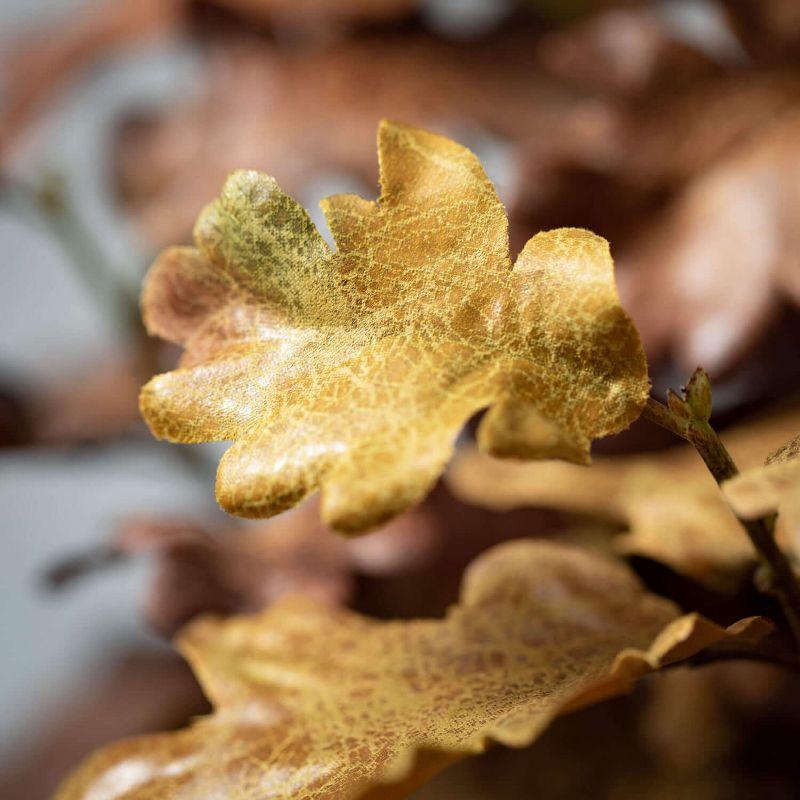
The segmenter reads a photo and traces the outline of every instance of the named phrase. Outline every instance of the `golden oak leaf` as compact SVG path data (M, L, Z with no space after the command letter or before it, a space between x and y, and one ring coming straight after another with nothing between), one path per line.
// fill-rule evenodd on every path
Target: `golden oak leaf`
M800 542L800 457L800 434L780 447L768 457L764 465L753 467L725 483L723 487L726 496L737 513L749 520L780 512L779 523L784 523L790 537L795 546Z
M608 243L587 231L567 228L538 234L528 242L513 267L509 258L506 213L473 153L442 136L384 121L378 130L382 194L377 202L340 194L322 201L338 250L330 250L304 211L267 176L253 172L233 173L219 198L202 213L195 228L195 247L167 249L157 260L146 281L142 304L148 330L185 346L182 368L153 379L141 392L142 413L156 436L182 442L236 440L220 462L216 497L225 510L244 517L276 515L321 486L323 518L340 531L363 531L419 502L439 476L466 419L488 407L478 433L482 448L499 456L560 457L586 463L591 439L625 428L640 412L648 392L646 365L636 330L618 303Z
M654 558L714 588L724 590L734 589L752 567L756 554L746 534L712 476L694 450L687 446L657 454L598 458L589 469L557 462L522 464L489 459L473 449L466 449L455 459L447 477L451 489L464 501L500 510L530 505L600 516L623 525L626 530L614 542L619 551ZM800 423L796 410L729 431L721 436L737 464L745 468L759 463L768 449L779 445Z
M216 710L184 731L139 738L113 745L92 756L64 785L57 800L140 800L205 797L338 799L362 797L378 785L381 798L397 797L454 759L483 751L490 740L514 747L528 746L559 713L624 692L641 675L727 639L759 640L772 626L763 619L742 620L727 631L695 614L680 617L672 603L645 591L628 568L582 550L534 540L517 540L487 551L467 570L459 602L443 620L381 622L298 598L284 600L261 615L220 620L206 618L189 625L179 642Z

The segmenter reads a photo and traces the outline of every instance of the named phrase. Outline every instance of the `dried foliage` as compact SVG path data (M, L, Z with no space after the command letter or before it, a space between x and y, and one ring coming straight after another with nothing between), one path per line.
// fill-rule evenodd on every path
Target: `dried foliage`
M504 210L475 156L445 137L387 122L378 131L382 194L378 203L347 194L330 197L322 204L339 249L332 253L301 208L267 176L252 172L235 173L197 222L194 248L170 248L159 257L147 280L142 303L148 330L185 346L182 369L154 378L141 392L141 410L155 435L175 441L237 440L220 462L216 498L227 512L259 518L281 512L321 486L323 516L336 530L361 532L417 503L438 479L464 423L477 411L491 406L479 429L480 446L496 455L528 458L559 457L585 463L592 439L624 428L639 415L648 391L645 360L634 328L618 303L607 242L586 231L569 228L540 234L530 240L511 269Z
M6 43L0 64L4 77L5 92L3 114L0 124L0 161L7 157L7 152L50 99L72 78L88 67L135 41L155 38L175 32L177 4L171 0L141 0L132 4L124 0L104 4L91 12L79 13L68 22L59 24L57 29L36 30L17 36L13 43Z
M146 597L145 612L149 625L163 635L171 635L197 615L211 612L223 614L258 612L284 596L300 594L326 604L344 604L352 599L356 575L387 576L403 574L431 557L440 544L441 533L428 513L414 509L368 537L349 540L336 535L320 523L318 504L312 501L272 521L244 527L204 526L193 520L133 518L122 524L113 545L117 554L150 556L156 563L156 572Z
M389 22L406 16L418 6L420 0L383 0L377 3L370 0L202 0L139 0L135 4L124 0L85 1L87 6L69 16L25 33L17 33L13 41L8 43L0 60L6 89L3 118L0 122L0 161L6 157L9 149L21 138L27 127L68 82L132 45L167 38L177 39L192 29L197 5L202 6L206 12L229 12L249 24L270 26L278 30L302 32L312 35L361 23Z
M794 0L723 0L722 4L729 16L740 41L752 56L761 61L782 61L796 59L800 52L800 8Z
M623 262L642 270L632 291L626 293L627 306L640 325L651 358L669 351L683 365L700 363L719 372L741 358L776 317L785 298L800 304L800 238L797 233L800 214L800 114L786 113L733 149L730 155L689 182L670 209L641 238L634 249L624 255Z
M725 484L724 490L734 509L745 518L753 519L779 512L781 521L785 521L791 540L796 547L800 547L800 457L800 436L796 436L770 455L764 465L753 467Z
M676 42L674 32L647 7L609 10L541 40L542 65L603 101L596 106L603 125L559 152L543 145L540 135L521 149L523 180L513 208L513 221L523 226L584 225L613 241L618 257L621 295L640 331L651 363L670 360L687 372L700 363L717 376L741 363L778 320L785 304L797 305L797 291L790 278L795 260L794 232L800 212L795 195L800 151L794 117L800 97L800 78L796 59L780 51L778 31L792 37L791 2L731 3L731 14L744 22L737 30L743 38L759 29L758 19L786 20L771 31L755 63L722 55L715 62ZM554 136L570 142L569 127L559 123Z
M373 153L375 127L385 115L422 127L446 126L448 130L491 131L514 140L550 135L550 130L561 130L576 116L583 116L580 102L538 71L531 33L525 29L472 44L449 42L421 32L365 36L313 49L291 49L237 41L214 45L202 78L201 97L173 105L162 111L133 114L122 123L115 153L119 192L145 239L159 246L187 239L198 211L198 202L213 198L230 170L245 167L269 171L284 189L296 196L313 189L321 173L343 173L372 184L377 177Z
M137 384L140 380L141 370L123 358L112 356L94 363L92 367L68 382L64 380L47 388L33 397L30 410L33 428L32 437L38 444L60 444L102 440L130 433L136 424L141 424L136 403Z
M386 0L376 3L371 0L205 0L208 6L227 9L252 20L264 22L279 26L324 30L337 25L347 24L351 25L367 22L372 23L396 20L408 15L420 5L420 0ZM186 0L182 0L184 5L189 5Z
M61 376L40 386L27 389L11 384L0 389L0 447L37 446L79 446L83 444L103 442L132 433L137 427L143 429L136 399L138 390L145 373L125 357L116 354L94 358L90 366L75 371L70 379Z
M517 747L528 745L558 714L627 690L635 679L665 664L686 658L715 642L732 639L758 640L770 627L760 619L744 620L726 631L696 615L679 616L671 603L646 592L623 566L563 546L523 540L498 547L481 557L466 574L460 602L444 620L382 623L299 599L283 601L260 616L195 622L179 640L215 707L215 713L182 732L141 738L113 745L92 757L62 788L58 800L99 800L215 796L305 798L356 798L378 786L381 797L396 797L454 759L483 751L490 740Z
M598 458L589 469L556 462L525 464L490 459L472 449L464 450L454 461L447 477L451 489L465 501L498 509L539 506L605 517L622 525L624 531L614 542L621 552L644 555L658 560L712 587L728 591L737 588L756 560L752 545L708 470L693 449L687 446L657 454ZM730 431L723 439L737 464L745 468L758 464L769 449L777 446L798 426L798 413L793 411Z
M536 45L541 64L549 72L584 91L590 91L617 100L621 98L638 98L645 93L662 94L678 85L690 84L706 76L718 73L721 69L711 59L685 43L677 40L651 5L646 3L630 3L598 13L585 15L570 25L545 34Z
M199 44L201 93L120 125L115 156L118 191L150 243L185 241L200 204L225 186L196 222L192 246L165 249L147 276L142 306L148 331L184 348L177 369L153 378L140 393L140 409L155 436L178 442L231 441L218 470L216 494L225 511L244 517L286 516L253 525L130 517L109 545L67 563L61 577L126 556L150 556L157 568L145 601L150 626L177 638L215 710L186 729L119 742L97 752L61 787L57 800L145 800L205 797L339 799L400 797L449 764L499 744L525 748L564 714L626 692L638 678L667 665L753 656L797 670L798 608L790 567L772 541L775 511L779 543L795 562L800 554L800 436L762 457L800 429L797 410L723 436L743 474L719 488L692 449L588 461L593 439L622 430L639 416L650 388L642 344L618 297L608 243L588 226L615 242L624 304L640 327L657 383L663 361L723 373L741 361L800 297L800 11L793 0L720 0L735 38L699 50L674 34L663 3L519 0L512 23L460 42L427 29L422 0L110 0L58 29L35 32L2 55L7 97L0 126L0 167L8 170L27 125L69 79L130 44L159 38ZM733 724L712 697L720 682L671 672L652 700L640 747L659 750L660 776L653 786L643 769L614 782L614 797L735 797L741 770L728 769L719 785L706 781L720 750L735 763ZM97 366L86 380L48 389L26 403L11 391L0 396L0 441L63 443L114 437L131 430L131 386L158 370L156 352L138 338L138 357ZM117 681L128 694L119 716L81 705L72 713L85 738L52 738L53 765L93 740L173 724L197 703L196 688L168 665L163 683L148 664ZM372 183L374 127L386 115L501 147L517 166L503 182L519 242L509 237L505 210L473 153L447 138L404 124L381 122L378 137L381 195L376 201L338 194L322 202L337 248L331 248L290 193L306 198L334 174ZM681 398L647 406L649 418L694 442L718 480L737 472L709 425L711 389L698 370ZM440 485L423 508L414 508L440 480L466 422L481 412L476 443L457 454L447 478L462 506ZM740 620L727 629L646 590L612 552L635 555L649 585L718 621ZM725 690L741 699L752 693L762 717L770 676ZM440 612L475 553L500 540L466 569L457 604L441 619L400 619ZM44 785L53 775L26 764L6 787ZM485 797L478 782L455 779L442 796ZM529 767L509 791L513 797L537 794ZM777 630L765 618L742 616L783 603ZM561 532L555 511L592 516ZM582 542L584 549L512 536L533 534ZM575 744L550 768L566 774L574 762ZM373 536L347 539L334 532L360 533L388 522ZM163 704L132 703L143 693Z

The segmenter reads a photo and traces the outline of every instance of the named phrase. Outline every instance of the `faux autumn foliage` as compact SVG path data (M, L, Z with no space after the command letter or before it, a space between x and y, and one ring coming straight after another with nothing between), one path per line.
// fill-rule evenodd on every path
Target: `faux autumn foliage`
M624 428L641 413L692 443L718 482L735 475L735 465L710 426L711 388L701 369L667 408L648 398L647 370L637 333L618 303L607 242L584 230L560 229L531 238L512 268L504 210L473 154L447 138L386 122L378 132L382 194L377 202L340 194L322 203L338 248L330 250L302 209L263 174L235 173L197 222L194 247L173 248L160 255L146 282L143 304L148 329L185 347L181 368L153 379L141 393L142 412L156 435L178 441L235 440L220 466L216 493L223 507L241 516L270 516L322 488L322 516L343 532L361 532L420 501L442 472L464 423L488 408L478 427L478 444L492 455L527 459L556 457L586 465L592 439ZM727 630L646 591L624 565L555 544L522 539L482 555L466 573L460 601L443 620L379 622L306 598L284 598L259 615L194 621L178 639L216 709L187 730L119 743L97 753L61 788L60 800L238 797L245 799L399 797L447 763L496 743L525 747L559 714L627 690L635 679L666 664L692 658L774 654L773 625L762 618L744 618ZM771 520L740 521L764 562L766 588L776 593L796 634L797 586L785 556L775 546ZM797 664L792 650L782 661Z
M441 547L441 533L430 513L417 508L397 518L369 537L347 538L335 534L320 522L318 502L309 501L291 512L251 526L213 525L190 519L136 517L125 520L108 548L117 557L148 555L155 563L156 570L145 599L145 616L150 627L162 635L173 635L181 626L200 613L242 613L258 611L286 595L299 594L330 604L344 604L353 597L357 576L386 577L409 572L426 561Z
M558 461L526 464L492 459L470 447L461 450L446 478L454 493L466 503L503 510L521 507L544 507L597 516L625 526L613 544L620 552L656 559L716 590L731 592L741 586L753 564L756 555L734 513L692 447L684 446L661 453L596 458L590 471ZM724 439L737 464L748 472L762 461L766 453L786 440L800 425L800 414L793 410L726 431ZM793 544L789 531L781 530L786 547ZM761 515L776 508L762 508Z
M320 48L279 48L227 39L212 45L199 96L177 102L160 113L143 110L121 121L115 151L117 191L142 238L158 247L187 240L198 212L198 199L215 197L229 171L243 165L269 172L289 195L303 198L326 173L344 174L369 186L378 178L373 150L377 121L389 114L422 128L447 118L456 129L486 130L515 142L541 132L557 129L579 112L579 103L539 74L529 30L525 29L483 40L477 49L472 41L452 42L421 31L386 33L352 38Z
M566 228L532 237L511 267L505 212L474 154L446 138L384 121L378 140L382 194L377 202L339 194L322 203L338 249L330 250L304 211L267 176L248 171L231 175L220 198L202 213L195 228L195 247L165 250L147 277L142 304L148 330L185 346L181 369L153 379L142 391L141 409L155 435L175 441L235 440L218 468L217 499L226 511L251 518L282 512L321 486L323 518L340 531L362 532L424 498L450 457L457 435L471 415L488 407L477 434L481 448L500 456L564 458L586 463L591 439L624 429L639 415L648 393L646 366L637 333L618 302L607 242L586 231Z
M792 544L796 547L800 541L800 435L796 435L769 456L764 465L753 467L741 475L728 481L724 487L725 493L735 510L744 517L752 519L777 512L788 521L792 537Z

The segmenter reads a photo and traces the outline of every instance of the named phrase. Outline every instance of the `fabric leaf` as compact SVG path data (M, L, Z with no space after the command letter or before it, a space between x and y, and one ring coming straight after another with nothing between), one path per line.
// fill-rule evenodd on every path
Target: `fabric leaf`
M344 538L320 523L318 503L310 502L274 519L232 526L219 521L204 523L188 518L131 517L125 520L108 546L121 556L144 555L154 561L155 571L146 593L145 616L149 626L162 635L171 635L200 613L232 614L259 611L283 596L301 594L329 604L345 604L353 597L356 576L393 577L412 571L436 554L443 543L443 533L432 514L420 507L400 516L367 537Z
M378 130L382 196L376 202L345 194L329 197L322 205L339 249L330 251L304 211L267 176L253 172L233 173L219 198L202 213L195 228L195 247L167 249L150 271L143 294L143 309L148 330L186 347L181 369L154 378L141 392L141 412L156 435L174 441L235 440L220 463L216 498L230 514L264 518L284 510L321 486L323 517L338 530L358 532L376 525L421 500L441 473L463 424L480 409L489 408L478 432L482 448L499 456L556 457L587 463L591 439L625 428L640 412L648 391L646 364L636 330L618 303L608 243L585 230L565 229L541 233L528 242L512 269L505 212L476 157L463 146L431 133L384 121Z
M452 760L483 751L490 740L514 747L527 746L558 714L627 690L643 674L726 639L759 640L771 627L764 619L743 620L727 631L696 615L681 616L670 602L646 592L631 572L622 565L578 549L532 540L517 540L485 552L467 571L459 602L443 620L381 622L299 598L284 600L260 615L222 620L207 618L191 624L179 641L216 710L184 731L142 737L108 747L90 758L64 785L57 800L168 800L172 798L225 797L239 800L353 798L366 796L374 786L382 798L398 797Z
M514 508L537 506L602 517L625 527L613 544L621 552L655 558L717 590L734 591L752 568L757 554L727 501L695 450L687 445L657 454L597 458L589 469L559 462L524 464L496 461L466 447L455 459L447 477L451 489L462 501L503 511ZM779 445L800 423L796 410L723 433L722 437L737 464L746 469L759 463L768 449Z
M745 518L752 519L780 512L779 522L788 524L792 540L797 542L800 531L800 451L800 434L780 447L768 457L764 465L752 468L727 482L723 488L728 499L736 511Z

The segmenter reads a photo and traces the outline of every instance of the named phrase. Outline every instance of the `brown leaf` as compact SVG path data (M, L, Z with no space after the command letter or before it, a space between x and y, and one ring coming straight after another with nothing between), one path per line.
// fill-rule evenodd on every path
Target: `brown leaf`
M118 355L96 360L89 369L75 372L70 379L47 387L33 398L31 411L34 441L41 444L61 444L101 440L129 433L139 422L137 403L138 386L142 370L131 359Z
M141 427L141 418L138 410L137 397L141 381L146 373L132 359L120 354L95 357L91 364L74 369L68 381L63 375L33 388L23 389L12 386L0 388L0 447L23 446L71 446L98 442L128 434Z
M755 519L779 512L779 522L784 524L795 548L800 547L800 457L800 434L784 444L769 456L765 464L753 467L724 484L725 495L738 514L747 519Z
M722 4L731 21L740 41L754 58L771 63L785 61L796 63L796 59L800 51L800 6L793 0L722 0Z
M664 218L653 225L634 250L623 257L623 287L632 315L638 321L650 359L658 357L668 350L685 370L700 364L717 373L733 365L776 316L783 298L800 304L800 238L797 233L800 228L800 115L795 112L780 118L722 162L690 183ZM631 288L631 276L624 270L632 270L637 283Z
M115 0L81 10L56 25L31 30L28 34L17 34L13 44L4 49L2 60L4 83L3 113L0 119L0 157L6 157L7 151L46 103L73 77L114 52L133 42L173 34L176 25L178 4L172 0L138 0L134 4L123 0Z
M197 4L192 0L107 0L99 4L87 1L64 18L15 35L12 45L6 48L2 60L5 93L0 130L0 157L4 158L29 124L70 81L131 45L163 38L180 38L191 28ZM418 7L420 0L298 0L204 0L202 5L206 10L231 12L246 22L258 27L268 25L278 29L328 37L339 28L362 23L390 22L407 16Z
M542 63L552 73L586 91L608 94L614 97L640 95L646 92L662 92L664 88L695 81L699 78L720 72L720 68L697 50L678 40L652 5L643 3L613 8L580 18L575 24L558 29L544 36L538 46Z
M501 510L523 506L541 506L605 517L623 525L626 531L614 541L620 551L654 558L714 588L729 591L737 587L755 560L755 550L713 478L692 448L685 446L659 454L598 458L589 469L559 462L528 464L492 460L471 449L463 450L454 461L446 478L452 490L465 501ZM797 410L725 433L722 437L737 464L745 468L759 463L768 449L774 447L799 425Z
M253 21L300 29L316 28L323 30L335 29L337 25L349 24L390 22L407 16L420 5L421 0L383 0L377 3L372 0L210 0L210 5L233 11Z
M633 103L626 109L619 162L620 178L625 184L644 187L659 191L682 189L686 184L727 159L735 156L739 148L748 145L753 138L769 130L778 118L796 108L800 98L800 77L795 70L728 71L699 79L685 86L669 87Z
M728 158L800 101L800 80L795 72L771 72L753 71L698 78L688 84L668 85L626 101L600 102L595 98L579 105L570 113L563 113L550 128L523 142L518 157L522 176L513 203L514 218L520 226L585 225L607 237L619 248L628 249L643 230L662 224L665 208L685 186ZM647 261L630 256L631 274L625 276L645 293L650 307L657 306L658 292L647 293L654 281ZM641 300L641 324L647 325L647 308Z
M123 523L113 544L117 553L150 555L156 561L156 574L148 590L145 611L149 625L163 635L171 635L198 614L211 612L228 614L260 611L288 594L301 594L327 604L347 603L352 597L354 578L358 575L388 576L402 574L432 556L440 544L440 532L426 512L415 509L367 537L347 541L320 523L318 504L312 501L269 522L250 526L204 527L193 520L132 518Z
M591 439L625 428L639 415L648 394L646 363L635 330L617 301L608 243L587 231L572 228L540 233L528 242L513 267L509 255L505 212L474 154L447 138L387 121L378 129L382 192L378 202L337 194L322 204L339 249L330 251L304 211L267 176L253 172L233 173L219 198L202 213L195 228L195 248L169 248L158 258L147 279L142 301L147 330L186 347L181 369L155 378L143 388L139 404L155 436L181 442L235 440L217 471L217 499L227 512L246 517L266 517L281 512L321 487L323 518L339 531L362 532L413 506L429 492L450 457L455 439L470 416L488 407L478 430L482 448L494 455L587 461Z
M380 119L388 115L422 127L447 126L448 130L490 131L514 140L534 138L564 126L563 120L579 110L574 96L544 77L537 66L531 31L523 30L483 39L479 44L450 42L422 33L365 36L313 49L292 49L227 43L213 48L199 100L173 105L159 113L134 115L122 125L116 151L118 188L145 239L159 246L189 238L199 203L215 196L229 171L243 167L269 171L286 191L296 196L313 189L322 172L346 173L371 184L377 177L373 152L375 129Z
M686 658L714 643L730 639L758 640L771 627L761 619L744 620L726 631L696 615L679 616L672 604L646 592L623 566L562 546L522 539L493 549L472 565L465 578L460 603L441 621L379 622L305 601L287 599L262 615L222 621L204 619L187 628L179 644L193 665L217 711L183 732L141 738L113 745L92 757L62 788L57 800L94 800L229 796L243 798L352 798L364 796L374 787L384 797L397 797L452 760L483 751L491 740L513 747L527 746L558 714L628 690L635 679L665 664Z

